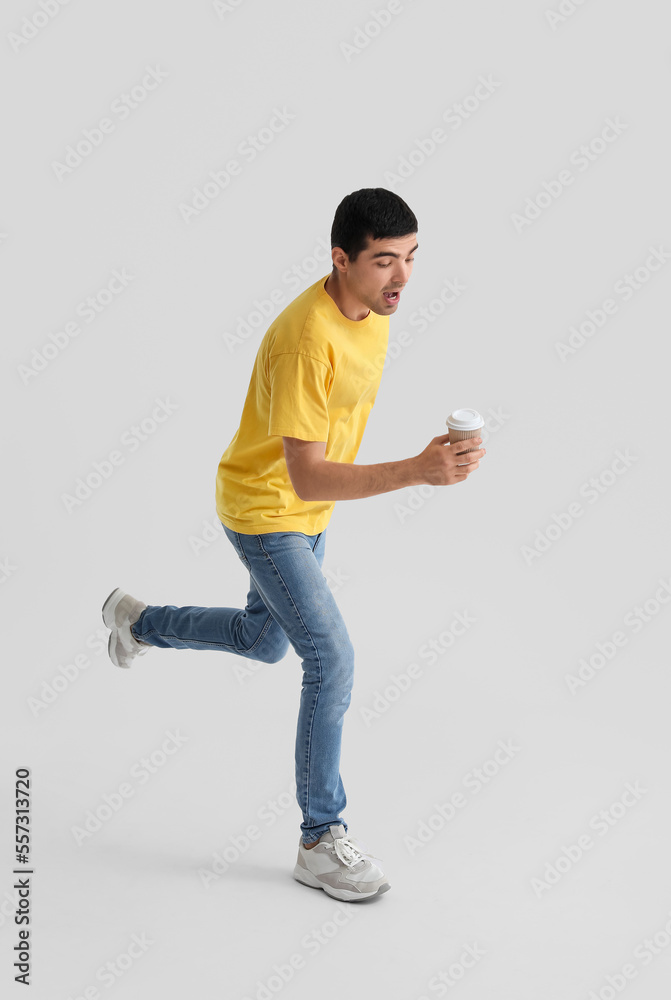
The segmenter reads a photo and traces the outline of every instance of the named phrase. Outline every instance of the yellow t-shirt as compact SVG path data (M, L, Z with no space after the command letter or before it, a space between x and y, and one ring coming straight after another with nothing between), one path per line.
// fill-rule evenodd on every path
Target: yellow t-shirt
M324 288L327 274L296 297L273 321L259 346L238 430L220 460L216 478L216 508L219 519L230 529L248 535L292 530L315 536L327 527L335 501L302 501L293 489L285 461L282 436L326 442L325 458L331 461L352 463L357 455L369 414L377 395L388 344L389 318L371 311L361 322L347 319Z

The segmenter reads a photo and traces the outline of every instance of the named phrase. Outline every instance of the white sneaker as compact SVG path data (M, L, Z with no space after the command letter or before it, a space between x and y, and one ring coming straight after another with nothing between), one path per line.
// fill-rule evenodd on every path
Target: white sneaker
M102 615L104 624L112 630L108 642L108 651L110 658L115 665L119 667L129 668L135 656L145 654L151 647L147 644L139 642L132 634L131 625L136 622L147 605L117 587L105 601L102 607Z
M379 860L364 852L361 845L347 835L343 824L333 824L320 838L315 848L307 849L300 838L297 862L292 876L303 884L321 889L334 898L345 901L356 901L380 894L390 889L390 884L379 866L372 862Z

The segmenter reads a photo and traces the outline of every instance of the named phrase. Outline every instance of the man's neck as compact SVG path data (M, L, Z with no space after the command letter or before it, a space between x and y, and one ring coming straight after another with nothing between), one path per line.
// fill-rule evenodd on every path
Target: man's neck
M340 311L345 317L353 321L358 322L366 318L370 313L370 309L366 309L365 313L362 314L364 307L359 301L352 296L347 294L341 283L341 280L337 272L332 272L325 283L324 288L333 300Z

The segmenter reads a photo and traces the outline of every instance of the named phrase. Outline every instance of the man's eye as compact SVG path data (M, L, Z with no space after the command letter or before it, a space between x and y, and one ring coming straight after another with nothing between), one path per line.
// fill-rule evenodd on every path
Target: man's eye
M381 263L378 263L378 266L385 268L389 266L391 265L389 263L385 264Z

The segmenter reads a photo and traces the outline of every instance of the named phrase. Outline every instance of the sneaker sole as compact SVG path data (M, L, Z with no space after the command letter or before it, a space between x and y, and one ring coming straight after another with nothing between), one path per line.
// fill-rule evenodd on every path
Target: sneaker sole
M113 629L110 634L108 641L108 654L110 659L115 666L128 669L131 664L119 662L115 654L113 643L113 641L116 637L117 630Z
M121 594L121 590L117 587L110 593L104 602L102 608L102 616L103 622L107 628L114 629L116 628L116 624L114 615L118 601L112 601L113 596L118 593Z
M302 884L312 888L322 889L328 895L340 901L346 901L353 902L374 897L388 891L391 887L389 882L385 882L374 891L367 893L362 893L351 890L337 890L323 884L311 873L303 869L296 866L293 873L293 877Z
M105 626L111 630L108 640L108 654L111 661L116 667L130 669L131 663L120 662L116 655L116 640L118 636L118 631L115 619L115 615L116 609L124 593L118 586L108 596L104 602L102 608L102 619ZM114 599L116 594L118 599ZM128 653L125 649L123 653Z

